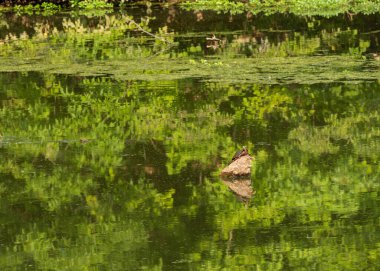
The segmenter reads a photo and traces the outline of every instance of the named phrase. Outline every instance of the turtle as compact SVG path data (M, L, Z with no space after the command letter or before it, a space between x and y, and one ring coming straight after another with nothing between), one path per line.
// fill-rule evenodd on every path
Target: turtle
M233 157L231 161L231 162L234 161L243 156L248 155L248 150L246 146L243 146L242 150L237 151Z

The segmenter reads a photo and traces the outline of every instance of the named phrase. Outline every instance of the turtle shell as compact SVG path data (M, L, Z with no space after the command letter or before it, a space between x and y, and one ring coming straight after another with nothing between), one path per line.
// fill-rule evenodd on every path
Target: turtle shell
M244 145L243 149L236 152L232 159L232 161L234 161L239 158L243 156L248 155L248 151L246 147Z

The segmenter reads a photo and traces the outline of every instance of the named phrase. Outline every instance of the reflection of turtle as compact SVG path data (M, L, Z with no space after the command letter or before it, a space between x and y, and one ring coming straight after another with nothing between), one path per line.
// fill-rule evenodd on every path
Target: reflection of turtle
M248 150L246 146L243 146L243 149L236 152L231 161L234 161L239 158L243 156L248 155Z

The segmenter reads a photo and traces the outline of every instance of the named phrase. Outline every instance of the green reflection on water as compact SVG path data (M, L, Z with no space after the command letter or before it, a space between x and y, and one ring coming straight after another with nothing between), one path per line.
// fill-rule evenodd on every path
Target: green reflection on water
M190 66L214 64L196 57L207 56L207 49L184 42L188 47L187 64L181 66L183 75L171 77L171 73L131 80L117 74L129 65L128 56L138 62L141 56L128 55L126 64L105 76L78 76L78 70L70 70L79 59L61 63L69 72L49 71L45 65L51 58L37 60L40 66L1 66L5 72L0 73L0 267L5 270L178 270L182 269L221 270L377 270L379 266L379 194L380 114L378 106L380 89L376 60L346 55L345 50L327 55L337 61L324 65L325 75L318 74L310 79L318 65L311 68L306 65L320 60L302 51L298 55L307 62L291 62L297 65L292 74L302 81L289 80L289 58L278 55L276 83L263 80L235 80L226 73L216 77L218 64L198 73L197 79L186 73ZM241 145L246 145L254 156L252 182L257 194L249 203L239 202L218 177L219 172ZM95 61L103 54L93 54L93 44L71 43L69 36L63 38L69 54ZM215 53L219 57L240 63L257 63L254 58L242 57L233 45ZM107 48L116 59L126 57L117 48L94 36L100 48ZM13 61L23 61L25 53L5 49L1 52ZM142 40L139 51L151 55L157 52L147 40ZM164 56L161 64L155 60L159 70L170 62L177 65L173 56ZM115 27L116 40L127 39L126 29ZM336 63L346 59L351 71L336 69ZM269 64L251 75L267 75L273 63ZM58 46L58 56L64 50L53 40L47 39L43 46ZM365 53L377 43L370 42L360 50ZM257 58L264 62L273 57L265 53ZM90 38L77 33L73 36L78 40ZM30 49L39 47L30 39ZM84 65L90 69L99 68L90 64ZM102 60L104 66L115 64ZM17 43L8 42L5 46L13 46ZM301 69L307 71L302 79ZM238 43L238 36L230 44ZM337 76L330 71L341 71Z

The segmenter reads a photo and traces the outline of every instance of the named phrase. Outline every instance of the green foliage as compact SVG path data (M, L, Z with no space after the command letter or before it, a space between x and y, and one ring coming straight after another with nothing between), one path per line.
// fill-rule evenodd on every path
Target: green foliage
M52 3L50 3L45 2L41 4L41 8L46 11L53 11L58 10L61 8L57 5Z
M292 13L303 16L308 15L333 16L338 14L351 12L358 13L371 14L379 12L380 0L359 0L355 1L347 0L327 0L329 1L321 0L250 0L244 2L228 0L197 0L195 1L189 1L184 3L182 6L188 9L213 10L220 12L228 12L232 14L236 14L246 12L248 11L254 14L263 13L267 14L280 13Z
M16 4L13 8L16 12L21 13L33 14L34 13L41 13L41 12L45 15L53 14L61 10L61 5L50 2L42 2L44 3L33 5L34 4L22 5L18 5ZM108 9L113 8L113 4L105 0L69 0L69 4L71 8L75 8L80 9L87 10Z
M43 22L33 23L33 31L9 32L0 42L0 203L2 242L0 249L0 270L131 270L135 269L160 270L165 269L224 270L335 270L378 270L380 240L378 236L380 159L379 62L366 57L367 49L374 45L360 27L347 29L325 26L306 32L288 31L286 39L276 42L270 39L273 32L261 32L262 42L254 42L253 37L234 32L216 33L228 36L228 42L210 54L206 54L204 34L197 44L197 33L173 33L167 25L154 25L154 18L133 18L127 15L116 14L93 17L67 16L57 23ZM218 176L219 170L229 162L234 151L245 144L255 157L252 167L252 182L257 194L249 204L238 202ZM323 45L327 55L317 55ZM307 21L318 26L321 21Z
M97 9L112 8L113 6L113 4L112 3L108 3L108 1L104 0L70 0L70 5L72 8L89 9Z
M43 13L44 15L48 15L53 14L61 10L61 7L58 5L53 3L45 2L40 5L38 4L36 5L32 5L32 4L21 6L23 5L15 5L13 8L16 12L21 13L33 14L34 13Z
M289 33L290 37L280 42L267 40L266 35L271 36L272 32L265 33L262 43L247 35L219 34L231 36L231 40L215 58L200 53L201 43L184 49L179 49L173 41L181 37L169 31L167 26L159 27L154 34L149 27L151 17L142 18L137 22L129 15L102 15L90 25L78 18L65 18L56 26L37 22L34 27L35 34L30 37L24 32L17 35L10 33L0 42L1 50L0 55L2 63L0 71L47 71L55 73L75 74L80 71L82 75L98 75L109 74L119 79L157 80L178 79L193 77L206 77L211 81L266 83L312 83L341 81L350 82L372 80L379 78L379 62L369 60L365 56L370 46L370 36L361 34L357 29L333 29L329 31L321 31L310 37L300 32ZM325 54L314 59L309 56L321 53ZM118 47L109 46L109 42L118 42ZM236 58L236 54L248 56ZM316 25L321 21L311 20ZM351 44L343 48L340 44ZM55 46L54 50L50 48L51 43ZM152 42L155 46L146 46ZM125 38L125 31L130 37Z
M239 1L221 0L210 1L204 0L198 0L196 1L187 1L181 4L184 8L194 10L194 9L205 10L214 10L218 12L228 12L232 14L239 14L245 11L246 7L244 3Z

